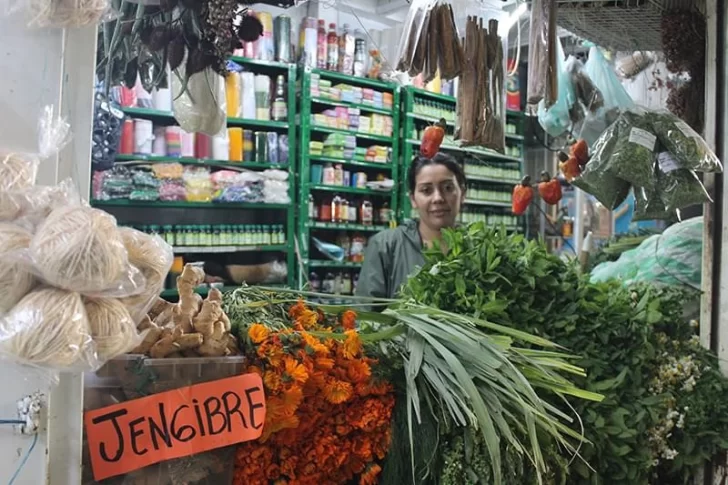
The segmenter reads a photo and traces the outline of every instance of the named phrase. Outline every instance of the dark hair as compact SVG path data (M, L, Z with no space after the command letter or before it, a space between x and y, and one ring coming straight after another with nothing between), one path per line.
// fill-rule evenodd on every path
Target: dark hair
M421 156L416 156L409 167L408 172L408 186L410 193L414 193L416 186L416 178L423 167L431 165L443 165L454 174L458 185L464 190L466 187L466 178L462 166L458 163L456 159L451 156L438 152L434 157L428 158Z

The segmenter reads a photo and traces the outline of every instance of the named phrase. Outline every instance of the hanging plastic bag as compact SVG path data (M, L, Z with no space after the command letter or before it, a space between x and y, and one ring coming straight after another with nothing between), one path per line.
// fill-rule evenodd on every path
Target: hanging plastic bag
M209 68L194 74L189 77L185 86L186 73L185 68L186 63L184 62L172 73L173 107L174 116L183 130L189 133L201 132L210 136L226 135L226 95L224 78Z
M413 77L422 72L424 68L427 43L426 38L427 27L429 23L430 11L435 2L432 0L413 0L410 5L400 40L397 53L397 60L396 70L406 72Z
M558 95L554 103L548 108L544 98L538 103L538 119L541 126L550 136L555 137L561 136L568 131L571 125L570 110L575 101L575 96L573 87L571 83L569 74L566 69L566 64L562 46L560 40L556 40L556 51L558 79Z
M101 22L111 20L118 17L120 13L113 9L110 0L10 0L5 2L5 7L0 7L0 14L13 14L21 12L28 17L28 26L44 28L50 27L57 28L74 28L97 24Z
M681 168L703 173L722 172L722 165L718 158L701 136L686 123L676 116L668 112L651 112L653 128L661 143L673 156L680 169Z
M598 47L590 47L589 56L584 68L587 74L594 84L600 91L603 97L605 110L618 109L630 109L635 107L635 105L611 66L605 58Z

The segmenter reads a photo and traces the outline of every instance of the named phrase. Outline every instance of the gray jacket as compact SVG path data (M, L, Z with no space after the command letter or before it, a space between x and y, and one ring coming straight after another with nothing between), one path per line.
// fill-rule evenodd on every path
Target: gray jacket
M356 291L357 296L384 298L396 298L400 289L410 275L425 264L422 252L422 243L418 228L418 221L409 220L396 228L383 231L369 239L365 252L363 265L359 278Z

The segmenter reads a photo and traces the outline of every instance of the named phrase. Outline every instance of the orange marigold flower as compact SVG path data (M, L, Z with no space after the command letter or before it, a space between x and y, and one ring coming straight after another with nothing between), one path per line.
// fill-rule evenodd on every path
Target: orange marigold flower
M360 478L360 485L378 485L378 476L381 471L381 467L376 464L370 464L367 468L362 474Z
M340 322L344 329L349 330L353 330L356 325L356 320L357 314L352 310L345 310L340 316Z
M261 324L255 322L248 330L248 335L251 340L254 344L259 344L266 340L269 336L269 332L268 328Z
M282 411L284 415L291 415L295 413L298 409L303 399L303 393L300 387L295 386L290 389L284 392L282 396L282 400L283 404Z
M284 367L284 377L291 381L297 382L302 384L306 382L309 376L308 372L305 367L293 358L288 356L283 356Z
M279 390L281 386L282 381L281 380L281 376L277 373L273 371L266 371L263 377L263 381L266 388L266 390L275 392Z
M351 360L347 365L347 376L352 383L358 383L366 381L371 375L371 369L369 365L365 362L361 360Z
M347 337L342 347L343 356L347 359L353 359L361 353L362 349L362 344L358 334L355 330L347 330L345 333Z
M327 357L317 357L314 362L315 367L320 370L332 370L335 364L335 360Z
M329 350L325 345L320 342L317 338L306 332L302 332L301 335L306 345L312 349L315 353L320 355L324 355L328 354Z
M263 374L262 368L261 370L260 367L254 366L248 366L246 372L249 373L253 373L262 376Z
M296 318L296 323L300 324L304 329L310 329L316 326L318 322L318 314L314 311L308 309L304 309Z
M340 404L350 399L353 394L353 388L351 384L347 382L332 378L328 378L325 383L322 390L326 400L333 404Z
M291 306L288 313L290 318L295 319L297 319L300 314L307 309L303 301L299 299L297 303L296 304Z

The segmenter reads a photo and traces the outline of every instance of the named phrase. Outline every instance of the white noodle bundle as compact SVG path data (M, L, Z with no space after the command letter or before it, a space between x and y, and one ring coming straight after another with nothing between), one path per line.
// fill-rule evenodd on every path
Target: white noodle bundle
M174 258L172 248L158 236L152 236L131 228L118 228L128 255L129 263L140 270L146 281L144 291L136 296L120 299L129 310L135 322L140 322L154 303L157 297L164 287L164 282Z
M85 309L88 318L91 335L95 344L99 359L104 360L112 359L129 351L139 344L139 336L136 330L136 325L126 308L119 300L107 298L84 298Z
M31 234L20 227L10 224L0 224L0 261L3 261L0 265L0 314L4 314L22 299L36 284L36 279L12 252L28 248L31 240Z
M0 190L6 190L10 191L26 189L34 185L37 173L38 159L31 155L14 153L8 154L0 154Z
M128 264L127 253L113 217L102 211L83 206L71 206L55 209L39 227L30 244L30 255L37 270L45 281L52 285L72 291L87 293L98 293L123 283L133 268Z
M81 297L78 293L64 291L52 288L45 288L29 292L0 322L0 351L13 357L22 362L57 369L63 369L83 367L88 369L95 361L94 345L90 335L89 324Z

